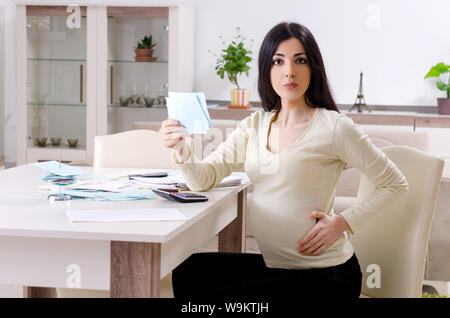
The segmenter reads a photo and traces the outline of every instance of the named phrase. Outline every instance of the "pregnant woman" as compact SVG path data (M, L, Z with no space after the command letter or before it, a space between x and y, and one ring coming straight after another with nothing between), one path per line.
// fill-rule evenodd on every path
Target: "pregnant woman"
M244 168L255 188L251 197L249 217L261 254L237 253L196 253L173 270L173 288L175 298L203 295L215 296L270 296L313 297L325 293L334 297L359 298L362 275L358 260L348 236L358 232L368 220L368 216L409 188L406 180L395 164L368 139L367 135L346 116L339 113L330 91L321 54L313 36L307 28L295 23L280 23L271 29L264 39L259 52L259 67L258 88L264 111L256 111L242 121L221 145L202 161L194 162L182 127L173 119L164 120L159 131L165 146L174 150L174 159L192 191L208 191L234 170ZM338 179L346 164L356 167L376 185L375 189L368 199L358 202L338 215L333 213L334 190Z

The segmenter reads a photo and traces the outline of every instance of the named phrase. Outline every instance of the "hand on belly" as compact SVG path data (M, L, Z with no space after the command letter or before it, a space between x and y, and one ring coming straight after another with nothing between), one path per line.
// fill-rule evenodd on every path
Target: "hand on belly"
M301 255L318 255L335 242L344 231L350 229L349 225L341 215L337 215L333 217L319 211L314 211L309 214L309 218L318 220L311 230L300 240L298 250Z

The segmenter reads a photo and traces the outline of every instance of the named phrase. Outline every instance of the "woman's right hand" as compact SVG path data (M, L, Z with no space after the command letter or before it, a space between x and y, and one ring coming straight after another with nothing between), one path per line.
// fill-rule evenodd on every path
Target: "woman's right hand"
M162 122L159 131L160 136L163 144L167 148L176 150L179 159L183 156L183 151L185 144L185 140L187 136L187 132L180 132L185 129L183 126L179 125L177 120L171 119L167 119Z

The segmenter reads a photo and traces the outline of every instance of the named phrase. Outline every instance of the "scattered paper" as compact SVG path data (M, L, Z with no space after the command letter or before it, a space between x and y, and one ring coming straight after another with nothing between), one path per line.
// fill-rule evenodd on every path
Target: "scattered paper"
M216 187L223 187L240 185L242 181L242 179L241 177L229 176L224 178L223 178L220 183L217 184Z
M86 173L87 172L77 167L75 167L55 161L46 161L44 162L38 162L31 164L34 166L39 167L43 169L52 174L65 177L71 176L75 176Z
M121 179L117 180L87 180L63 187L66 189L81 190L95 190L100 191L117 192L121 192L121 188L122 189L128 186L131 182L127 179Z
M117 201L135 200L146 199L153 199L155 198L155 194L151 190L147 189L125 189L118 193L106 192L97 192L96 194L98 198L98 200Z
M181 175L177 176L172 176L164 178L158 178L158 181L154 178L134 178L132 182L136 185L145 187L154 188L162 187L170 189L174 189L189 190L185 182L183 177ZM220 183L215 186L217 188L226 187L241 185L242 177L229 176L222 179Z

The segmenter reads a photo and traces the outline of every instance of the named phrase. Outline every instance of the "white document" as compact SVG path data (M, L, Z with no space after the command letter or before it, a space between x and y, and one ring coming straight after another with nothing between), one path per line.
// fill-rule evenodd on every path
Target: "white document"
M216 187L224 187L240 185L242 181L242 178L240 177L236 177L231 175L222 179L221 182L216 185Z
M70 185L63 187L66 189L89 190L105 191L114 192L120 192L124 188L131 184L129 180L125 179L120 180L88 180L80 182Z
M133 184L142 185L147 185L147 186L156 188L166 186L172 185L175 186L180 183L184 183L184 178L180 175L175 175L171 176L158 178L156 178L134 177L132 181Z
M82 222L125 222L148 221L184 221L188 219L177 209L173 208L142 208L138 209L97 209L93 210L69 209L66 210L67 215L71 223Z
M59 176L75 176L87 173L83 169L54 161L47 161L45 162L38 162L31 164L33 165L41 168L47 171L47 172L52 173Z
M146 186L152 188L164 187L165 188L187 188L184 178L180 175L172 176L162 178L145 178L137 177L133 179L133 183L136 185ZM242 178L231 175L222 179L220 183L216 185L217 188L224 187L235 186L241 184Z

